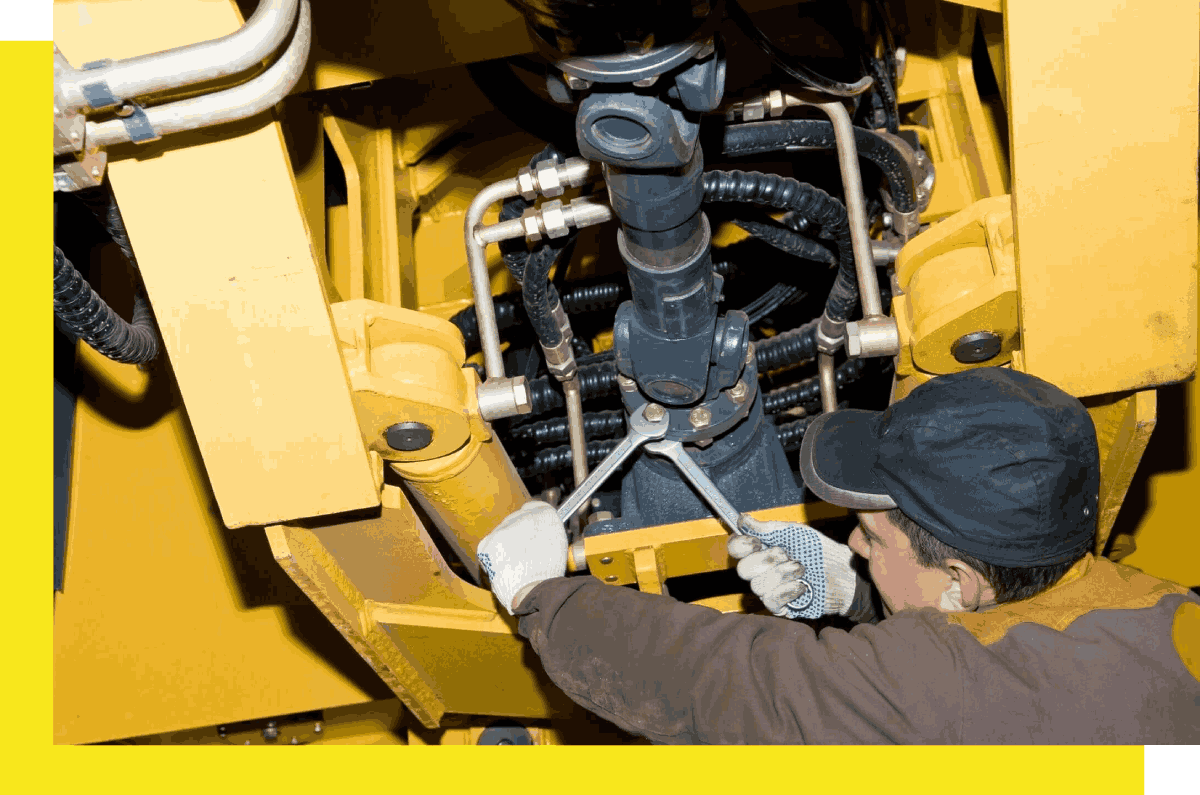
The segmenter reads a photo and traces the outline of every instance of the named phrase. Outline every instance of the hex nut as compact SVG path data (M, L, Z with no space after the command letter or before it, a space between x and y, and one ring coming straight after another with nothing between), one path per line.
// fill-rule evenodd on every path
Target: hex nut
M560 179L558 164L553 160L546 160L538 163L536 169L536 183L542 195L552 198L563 195L565 189Z
M590 88L592 84L592 82L583 78L564 73L564 78L568 87L573 90L586 90Z
M526 239L532 242L537 242L541 240L542 236L542 232L539 220L538 211L532 207L525 210L521 218L525 233Z
M653 86L658 81L658 75L652 75L652 76L638 80L633 81L633 86L641 88L645 88Z
M747 385L744 380L739 380L736 384L729 388L728 393L730 399L739 404L745 400L749 391Z
M645 418L652 422L660 422L666 415L666 411L664 407L655 403L649 403L646 407L644 413Z
M637 387L636 383L633 379L618 373L617 381L620 391L628 393L636 391Z
M539 211L541 218L541 224L547 236L553 239L565 237L569 232L569 227L567 223L564 207L561 201L554 199L543 204Z
M745 364L749 365L755 361L756 351L754 343L749 343L747 346L747 350L745 360Z
M784 112L786 108L786 104L783 92L779 90L771 90L763 101L769 115L773 118L781 116Z
M701 429L709 426L711 422L712 416L711 411L703 405L692 410L689 415L689 420L692 426L697 429Z
M522 167L518 172L517 177L518 189L522 197L527 201L533 201L537 196L537 183L534 175L532 171L529 167Z
M518 414L526 414L530 413L532 409L531 396L524 376L514 377L512 388L515 406L517 410Z

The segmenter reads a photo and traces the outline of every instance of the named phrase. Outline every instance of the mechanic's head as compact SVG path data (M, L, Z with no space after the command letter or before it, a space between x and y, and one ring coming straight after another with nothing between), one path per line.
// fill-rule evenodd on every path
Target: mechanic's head
M816 418L807 430L800 454L801 472L807 486L818 498L859 511L860 524L849 540L852 550L863 556L889 613L910 607L935 607L947 611L970 610L1028 597L1050 586L1090 550L1094 540L1098 507L1099 461L1094 424L1080 401L1039 378L1005 368L988 367L942 376L927 382L883 412L843 410Z

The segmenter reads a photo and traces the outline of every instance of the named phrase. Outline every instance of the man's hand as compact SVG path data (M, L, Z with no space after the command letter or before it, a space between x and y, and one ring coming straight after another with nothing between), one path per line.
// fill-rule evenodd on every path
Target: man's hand
M733 535L728 542L729 555L739 561L737 568L739 576L750 583L751 589L774 615L791 618L815 618L829 614L847 615L851 609L856 587L856 575L850 564L853 554L849 547L835 542L807 525L788 522L762 522L747 518L741 523L747 535Z
M566 576L568 547L566 531L554 508L542 501L530 501L506 518L480 542L477 548L477 557L487 574L492 589L500 602L511 614L534 585L548 579Z

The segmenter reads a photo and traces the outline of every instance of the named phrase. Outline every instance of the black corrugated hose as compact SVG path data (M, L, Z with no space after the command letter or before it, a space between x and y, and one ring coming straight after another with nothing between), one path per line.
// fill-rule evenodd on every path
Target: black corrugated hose
M763 393L763 411L769 414L775 414L796 406L803 406L811 411L819 409L821 399L819 377L814 376L790 385ZM836 384L839 389L857 380L865 373L867 366L867 359L847 359L835 369Z
M735 171L711 171L704 174L704 201L739 202L790 210L821 228L823 234L834 240L838 250L838 273L826 303L825 312L832 321L848 321L858 302L858 286L847 212L844 205L820 189L794 179L771 174Z
M54 247L54 305L55 313L65 331L87 343L104 356L122 363L139 364L150 362L158 354L158 342L149 305L140 292L135 294L132 323L126 322L93 290L59 248Z
M527 463L519 463L517 467L519 475L523 478L529 478L559 470L571 468L572 462L570 445L539 449ZM586 446L588 463L589 467L593 467L600 463L620 442L616 439L589 441Z
M54 303L56 316L67 333L86 342L106 357L124 363L141 364L150 362L159 354L159 342L150 306L143 292L135 287L132 323L126 322L100 298L59 248L54 248ZM136 271L137 261L115 197L110 190L98 189L78 192L73 195L92 212L121 251L129 265Z
M791 147L836 150L836 140L832 122L812 119L782 119L729 125L724 130L723 153L728 156L745 156L782 151ZM886 138L869 130L855 126L854 131L856 148L860 157L877 166L886 180L896 209L901 212L909 212L917 208L914 175L909 171L906 161L894 144Z
M569 440L567 417L556 417L549 419L512 427L510 438L515 442L527 445L542 445L562 443ZM601 439L623 435L625 424L625 413L623 409L584 413L584 431L586 439Z

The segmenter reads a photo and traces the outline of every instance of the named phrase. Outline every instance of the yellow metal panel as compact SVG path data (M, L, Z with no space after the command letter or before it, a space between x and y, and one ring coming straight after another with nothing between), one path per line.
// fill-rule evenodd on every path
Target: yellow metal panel
M75 420L65 591L56 597L53 633L54 742L87 743L359 703L388 691L277 567L261 535L227 531L220 522L187 419L165 362L147 373L134 366L113 363L81 345L79 363L84 383ZM103 285L105 298L115 300L110 284Z
M1006 8L1014 205L1024 358L1029 373L1055 373L1057 385L1078 396L1139 389L1189 378L1195 371L1196 278L1197 4L1190 2L1131 4L1118 0L1068 0L1052 3L1012 0ZM1113 112L1115 97L1129 98L1128 112Z
M224 522L232 528L377 506L378 496L352 406L349 389L279 125L261 118L236 127L175 136L135 151L113 151L109 171L164 341L179 383ZM227 3L146 0L136 3L105 3L86 6L57 4L55 39L73 63L154 51L181 43L179 31L186 30L186 41L203 40L236 30L240 21L233 6ZM163 20L164 9L170 9L170 25Z
M1097 554L1104 551L1115 520L1156 423L1156 394L1152 389L1125 397L1105 407L1088 406L1096 427L1101 449L1106 452L1101 464L1101 483L1099 500L1096 548Z

